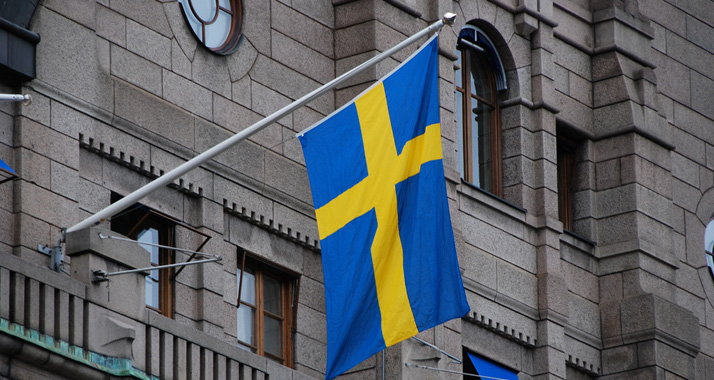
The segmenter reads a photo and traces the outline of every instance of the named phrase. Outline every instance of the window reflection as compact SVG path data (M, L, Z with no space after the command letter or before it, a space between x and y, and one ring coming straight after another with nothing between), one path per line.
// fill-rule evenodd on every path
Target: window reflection
M714 220L710 221L705 230L705 253L707 264L710 270L710 272L714 277L714 258L712 255L714 254L713 249L714 251Z

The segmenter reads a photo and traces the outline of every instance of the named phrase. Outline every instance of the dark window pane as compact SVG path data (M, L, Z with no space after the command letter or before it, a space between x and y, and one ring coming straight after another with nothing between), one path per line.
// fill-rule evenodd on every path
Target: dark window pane
M492 156L493 158L491 129L493 113L493 109L484 103L474 99L473 104L478 105L473 110L475 120L473 136L478 136L476 141L472 142L473 146L478 148L474 153L474 157L477 162L473 167L478 168L478 174L474 173L474 181L478 180L478 185L482 188L490 191L493 189L492 182Z
M486 62L480 58L478 53L471 49L467 49L470 55L470 69L471 91L472 95L476 95L484 99L492 99L492 85L490 77L487 72L489 68Z
M471 166L473 171L471 180L473 184L487 190L492 190L491 170L492 156L491 126L493 109L489 106L475 98L471 97L472 132L471 133Z
M576 147L575 143L559 135L557 145L557 163L558 185L559 219L563 224L563 228L567 230L573 230L573 225L574 208L573 199L573 192L575 176L575 152Z
M282 316L281 299L281 285L280 281L265 274L263 278L264 302L264 307L265 311L266 311L279 316Z
M281 322L278 320L271 317L265 316L264 324L264 328L265 352L275 356L281 357Z

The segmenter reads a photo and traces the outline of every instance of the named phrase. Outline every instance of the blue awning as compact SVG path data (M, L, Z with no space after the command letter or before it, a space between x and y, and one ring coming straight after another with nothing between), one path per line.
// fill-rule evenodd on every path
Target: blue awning
M3 161L0 158L0 169L6 170L7 171L14 175L17 175L17 173L8 165Z
M505 368L487 359L478 356L468 351L468 355L478 374L482 379L486 380L490 378L493 379L518 380L517 373L511 370Z
M11 180L15 178L17 178L17 173L8 165L3 161L0 158L0 184L4 183Z

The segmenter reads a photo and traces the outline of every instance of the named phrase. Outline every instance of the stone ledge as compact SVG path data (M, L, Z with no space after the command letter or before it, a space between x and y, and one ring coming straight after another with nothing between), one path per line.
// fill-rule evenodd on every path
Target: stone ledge
M654 28L646 21L639 19L632 15L616 7L612 7L594 12L592 18L593 23L598 23L612 20L616 20L634 29L652 39L654 38Z
M621 317L622 321L622 337L625 344L640 342L654 339L665 343L683 352L692 357L696 357L700 350L699 322L697 317L688 310L653 294L646 294L630 298L622 301Z
M165 171L160 169L157 174L154 166L150 166L147 170L144 160L137 161L135 157L131 156L127 158L124 152L109 146L107 151L104 143L99 143L97 147L93 138L89 138L85 142L85 135L79 134L80 147L81 147L91 152L118 163L153 180L163 175ZM203 196L203 188L198 185L196 190L193 183L185 183L184 179L179 179L177 184L173 182L167 185L168 187L195 198L199 198Z
M28 278L31 278L55 288L60 289L75 297L86 298L86 288L84 284L70 278L64 274L55 272L44 266L38 266L14 255L4 254L0 254L0 267L4 268L22 275Z
M535 348L537 343L536 339L529 336L524 336L522 332L519 332L514 329L510 329L505 325L501 326L500 322L495 322L491 319L475 312L462 318L465 320L473 323L478 326L486 329L517 343L527 348Z
M495 290L487 287L469 278L461 276L465 289L483 297L491 301L494 301L505 307L510 309L515 312L533 320L538 319L539 315L538 310L508 296L498 292Z
M600 367L596 367L594 364L590 363L588 364L586 361L582 361L578 358L573 358L571 354L566 361L566 365L580 372L587 374L587 375L596 377L600 375Z
M293 242L317 253L321 252L320 244L318 239L314 239L297 231L294 231L290 228L283 228L283 225L278 223L277 227L273 219L266 219L264 215L257 214L253 211L248 210L244 207L238 208L237 204L233 202L230 206L228 200L224 199L223 204L224 211L241 219L249 222L259 227L285 239Z
M594 336L590 334L572 326L569 324L564 325L565 336L569 337L579 342L586 344L599 350L602 350L603 348L600 337Z
M461 180L460 187L457 182L457 193L466 197L471 200L509 216L514 219L524 222L526 222L527 210L512 203L502 198L480 188L465 181Z
M679 269L679 259L669 251L642 239L632 239L632 240L605 245L597 247L596 256L601 260L600 267L604 268L603 261L616 259L620 260L621 256L630 255L630 256L641 253L654 259L674 269ZM635 260L628 266L617 268L618 271L639 268L639 261ZM609 272L605 271L599 274L606 274Z

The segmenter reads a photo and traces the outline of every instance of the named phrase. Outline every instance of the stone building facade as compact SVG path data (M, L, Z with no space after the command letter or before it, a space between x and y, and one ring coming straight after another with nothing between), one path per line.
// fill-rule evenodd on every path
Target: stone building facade
M32 103L0 103L0 157L18 173L0 185L0 379L99 379L124 377L174 379L307 379L324 377L326 354L325 307L317 228L301 149L294 136L357 95L418 48L413 46L275 123L108 222L64 236L60 269L53 271L50 250L69 227L440 18L446 11L458 14L457 22L440 31L440 104L446 181L462 276L472 312L418 336L464 362L459 363L416 339L399 343L345 373L344 379L467 379L458 372L480 370L471 356L490 361L526 379L714 379L714 278L706 228L714 214L714 3L707 0L228 0L243 36L229 55L215 54L198 41L177 0L40 0L25 24L12 18L15 8L0 8L1 92L31 94ZM221 261L145 273L129 273L96 283L97 273L200 260L202 256L113 239L124 235L221 256ZM34 73L13 69L14 36L32 42Z

